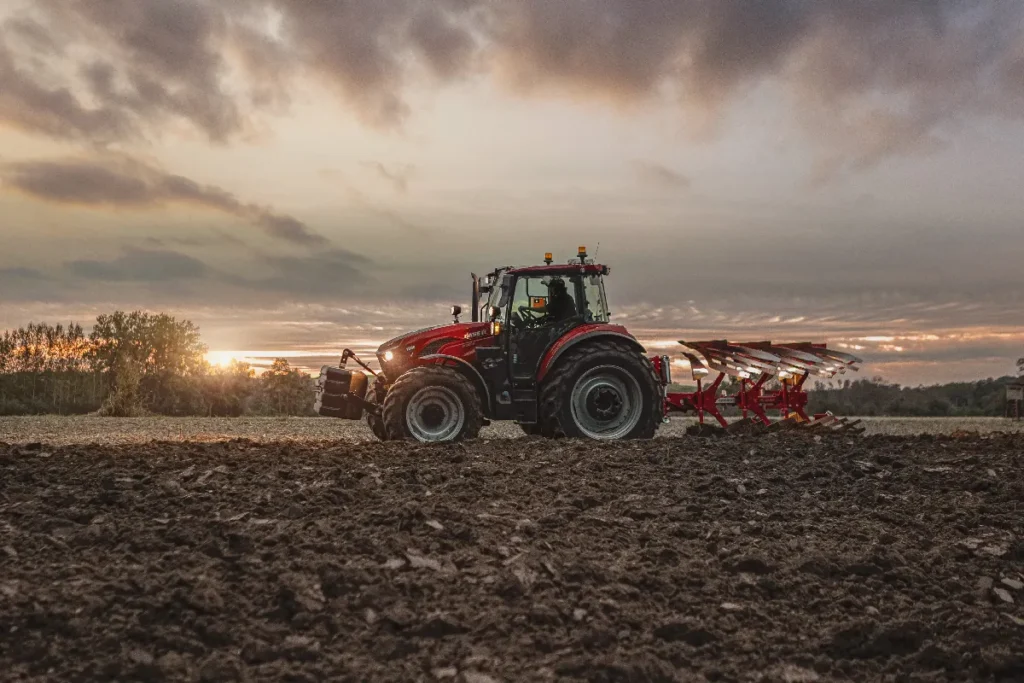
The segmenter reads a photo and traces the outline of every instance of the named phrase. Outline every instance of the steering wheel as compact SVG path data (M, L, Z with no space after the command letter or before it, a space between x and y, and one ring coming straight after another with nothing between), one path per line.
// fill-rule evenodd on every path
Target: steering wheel
M543 316L543 313L539 313L534 309L530 307L521 305L518 308L524 322L528 326L536 326L540 324L542 320L539 316Z

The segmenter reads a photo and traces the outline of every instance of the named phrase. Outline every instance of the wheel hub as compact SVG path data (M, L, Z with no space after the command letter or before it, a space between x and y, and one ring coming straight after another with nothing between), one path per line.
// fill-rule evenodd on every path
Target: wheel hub
M447 441L456 438L465 424L466 412L462 402L456 393L446 386L428 386L417 391L410 399L406 409L406 424L410 434L417 440L422 442Z
M575 424L584 435L590 438L606 440L625 438L640 421L644 405L639 383L629 371L619 366L608 365L590 368L577 380L571 393L570 406Z
M595 417L601 420L608 420L614 418L621 410L623 406L623 402L622 398L614 388L606 387L601 387L593 389L588 395L586 403L587 411Z
M421 411L420 418L423 424L429 428L435 429L441 425L445 418L445 412L444 408L436 404L432 403L424 406Z

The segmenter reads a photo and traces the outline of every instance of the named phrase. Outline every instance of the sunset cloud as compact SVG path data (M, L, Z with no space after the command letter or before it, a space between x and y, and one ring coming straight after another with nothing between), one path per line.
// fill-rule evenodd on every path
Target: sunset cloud
M123 255L109 261L93 260L75 260L66 264L72 274L85 279L112 282L157 282L171 280L193 280L205 277L209 269L202 261L187 255L167 250L128 249Z
M4 188L15 190L39 200L60 204L141 209L150 209L173 204L190 204L225 213L249 221L273 238L299 245L317 245L326 243L325 238L315 233L301 221L291 216L279 214L269 208L241 201L232 194L218 187L203 185L183 176L172 174L129 157L106 155L98 158L14 162L0 167L0 176Z
M761 83L772 83L789 92L796 117L822 148L819 174L871 165L886 157L931 149L941 143L943 130L976 113L1020 118L1024 92L1024 55L1019 28L1024 12L1021 3L980 0L886 1L720 0L710 3L697 0L564 0L511 0L501 3L469 0L328 3L243 0L225 3L196 0L109 0L105 2L39 1L31 12L11 18L0 30L0 120L47 136L106 141L161 134L169 124L184 120L215 142L226 142L245 130L250 117L284 108L303 77L314 77L327 84L363 124L386 128L398 127L411 116L410 90L426 82L442 85L489 73L516 91L527 94L635 101L672 98L680 103L681 117L701 126L718 124L728 104ZM52 65L45 75L27 66L36 62Z

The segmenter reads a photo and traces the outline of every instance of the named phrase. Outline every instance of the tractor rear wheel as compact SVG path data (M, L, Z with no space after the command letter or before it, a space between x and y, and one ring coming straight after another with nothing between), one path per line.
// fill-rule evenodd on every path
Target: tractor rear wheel
M542 424L551 425L555 436L608 440L653 438L662 419L663 409L660 384L650 361L635 350L617 341L595 341L568 352L546 378L541 390L541 409Z
M479 395L469 380L455 369L437 366L415 367L402 375L391 386L383 402L383 426L389 439L410 439L422 442L444 442L475 438L478 434L483 422L483 414Z

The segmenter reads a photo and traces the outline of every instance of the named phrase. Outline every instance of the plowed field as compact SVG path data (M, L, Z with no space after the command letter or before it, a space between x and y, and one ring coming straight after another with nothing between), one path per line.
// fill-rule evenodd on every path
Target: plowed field
M1024 435L973 437L818 436L783 433L754 438L670 438L608 445L520 438L442 447L342 442L147 443L103 446L0 445L0 677L6 680L357 681L637 681L1024 680Z

